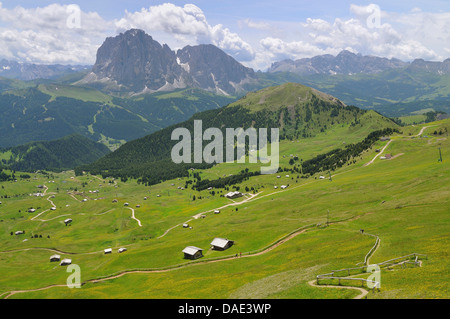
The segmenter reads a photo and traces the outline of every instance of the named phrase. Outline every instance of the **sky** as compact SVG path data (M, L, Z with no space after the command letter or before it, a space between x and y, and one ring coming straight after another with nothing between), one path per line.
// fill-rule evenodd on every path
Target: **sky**
M46 64L76 64L91 65L95 63L97 50L107 37L112 37L132 28L142 29L162 44L167 43L172 50L180 49L187 45L214 44L246 66L265 71L272 63L286 59L294 60L325 54L336 55L344 49L356 53L411 61L418 58L434 61L442 61L450 57L450 0L381 1L283 0L274 1L258 0L140 1L136 0L126 1L86 1L60 1L0 0L0 59Z

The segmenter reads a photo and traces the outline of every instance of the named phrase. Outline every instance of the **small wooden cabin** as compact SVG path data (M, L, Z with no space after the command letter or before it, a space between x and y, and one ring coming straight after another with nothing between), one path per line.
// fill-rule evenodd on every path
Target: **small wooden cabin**
M215 238L210 244L212 249L215 250L223 251L231 247L234 243L234 241L222 238Z
M52 255L50 258L50 262L55 262L60 261L60 255Z
M66 266L71 264L72 262L72 260L70 259L63 259L60 264L60 266Z
M184 258L194 260L203 257L202 252L203 250L200 248L193 246L188 246L182 251L184 254Z

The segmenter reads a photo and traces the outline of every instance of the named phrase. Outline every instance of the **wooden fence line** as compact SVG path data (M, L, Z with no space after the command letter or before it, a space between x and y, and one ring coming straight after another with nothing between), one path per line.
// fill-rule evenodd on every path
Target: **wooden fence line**
M420 264L419 260L423 259L428 259L428 256L424 254L413 253L407 255L395 258L379 263L371 265L365 265L360 267L346 268L338 270L333 270L329 273L316 275L316 284L320 285L319 279L329 279L333 280L337 279L340 286L341 284L341 280L350 280L361 281L363 287L365 282L374 284L372 291L375 288L380 289L380 282L374 280L370 280L362 278L352 278L341 276L335 274L341 272L346 272L349 277L352 270L361 270L356 274L363 273L367 273L367 268L370 266L377 266L381 268L388 268L397 265L402 265L402 267L406 264L411 264L416 265ZM370 250L372 251L376 246L376 245ZM415 261L411 261L412 258ZM398 261L402 259L404 261Z

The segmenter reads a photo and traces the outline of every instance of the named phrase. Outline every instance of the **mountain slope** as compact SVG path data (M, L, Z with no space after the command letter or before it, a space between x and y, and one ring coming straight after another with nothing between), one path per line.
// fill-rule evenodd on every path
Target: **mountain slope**
M93 141L80 135L72 135L53 141L35 142L6 149L0 151L1 152L2 164L13 170L32 172L39 170L61 170L72 169L77 166L90 163L109 153L109 149L104 145Z
M185 120L197 112L217 108L235 101L235 98L216 95L199 89L192 89L167 93L158 93L126 99L112 97L92 88L55 83L51 84L42 84L35 87L19 90L9 91L0 95L0 147L9 147L39 140L53 140L75 133L85 136L95 141L100 141L112 149L117 148L120 144L149 134L163 128Z
M176 128L187 128L193 137L194 127L194 120L202 120L203 131L209 128L218 128L222 130L224 137L226 128L280 128L280 140L288 140L311 137L326 132L334 127L343 127L351 134L360 135L362 139L369 133L378 129L398 127L392 121L372 111L365 111L352 106L347 106L335 98L299 84L289 83L277 87L273 87L250 93L238 101L225 107L196 114L189 120L167 128L142 138L124 144L119 149L90 165L81 167L77 169L78 174L82 170L89 171L93 174L126 178L138 178L146 184L154 184L164 180L177 177L186 176L189 168L208 168L212 164L174 164L171 159L171 150L178 141L171 141L172 131ZM204 141L204 145L209 144Z

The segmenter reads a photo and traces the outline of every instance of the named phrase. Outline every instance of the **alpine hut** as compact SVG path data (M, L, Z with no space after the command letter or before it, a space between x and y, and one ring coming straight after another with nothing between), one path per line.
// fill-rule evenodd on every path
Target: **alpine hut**
M186 259L190 259L194 260L203 257L202 253L202 249L194 246L188 246L182 251L184 254L184 258Z
M60 264L60 266L66 266L71 264L72 262L72 260L70 259L63 259Z
M222 238L216 238L210 243L212 249L215 250L223 251L231 247L234 243L234 241Z
M50 258L50 262L55 262L60 261L60 255L52 255Z

